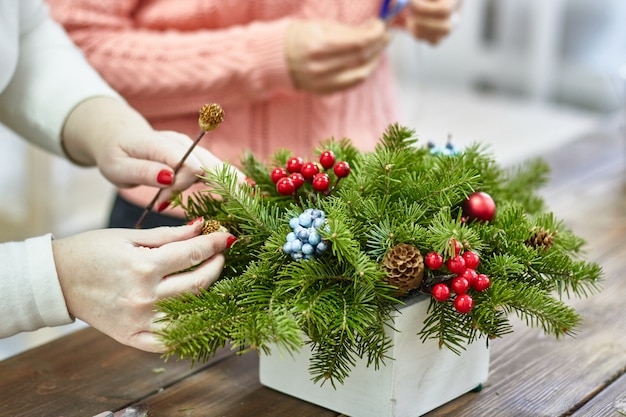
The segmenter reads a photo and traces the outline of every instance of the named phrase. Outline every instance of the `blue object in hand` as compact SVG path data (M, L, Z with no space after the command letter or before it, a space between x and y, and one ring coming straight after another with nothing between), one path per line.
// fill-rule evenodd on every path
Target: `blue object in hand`
M395 16L408 4L408 0L397 0L393 2L394 4L392 5L392 0L383 0L379 16L382 20L389 20Z

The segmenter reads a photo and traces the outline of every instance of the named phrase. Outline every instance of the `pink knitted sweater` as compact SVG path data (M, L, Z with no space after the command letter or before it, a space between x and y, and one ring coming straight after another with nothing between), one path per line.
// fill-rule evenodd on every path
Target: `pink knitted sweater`
M193 137L200 131L197 122L199 107L208 102L220 103L225 112L225 121L201 143L221 158L236 163L246 149L266 159L278 148L287 148L306 159L320 139L350 137L362 150L371 150L387 125L397 120L390 65L384 60L376 72L364 83L344 92L320 96L294 90L285 60L284 42L286 29L292 19L325 19L351 24L359 24L377 15L380 5L378 0L48 0L54 18L60 21L102 76L158 129L181 131ZM144 186L120 192L127 199L144 207L156 191Z

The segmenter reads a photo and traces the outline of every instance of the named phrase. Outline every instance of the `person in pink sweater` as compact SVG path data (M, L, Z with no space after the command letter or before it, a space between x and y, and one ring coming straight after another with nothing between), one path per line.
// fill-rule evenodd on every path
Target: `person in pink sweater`
M384 52L389 39L388 27L392 25L409 30L416 38L435 44L450 32L452 18L460 0L412 0L391 23L379 18L381 0L186 0L48 0L54 18L63 24L76 44L81 47L90 62L113 87L149 120L156 129L178 131L193 136L198 134L197 112L204 102L218 102L225 110L225 121L200 143L218 157L236 165L244 151L249 150L262 159L269 157L279 148L287 148L306 159L321 139L349 137L362 150L372 150L385 127L398 120L391 69ZM120 190L111 215L110 227L133 227L143 209L155 195L155 189L147 187ZM166 216L150 215L143 227L182 223L183 212L179 209L169 210L165 203L157 209Z

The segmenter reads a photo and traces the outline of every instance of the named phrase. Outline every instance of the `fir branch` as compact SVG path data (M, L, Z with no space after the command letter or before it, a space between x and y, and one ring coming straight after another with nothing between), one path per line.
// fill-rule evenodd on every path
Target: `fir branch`
M549 165L543 160L539 158L534 159L528 160L521 164L510 168L504 172L500 179L499 186L500 191L499 196L503 199L513 200L522 205L527 213L537 213L543 210L545 204L543 198L534 192L548 182L550 170Z
M461 159L453 157L437 157L431 168L414 172L411 177L405 181L406 195L414 201L423 205L427 210L428 214L435 213L443 207L453 207L457 206L480 185L481 175L472 168L467 168L464 164L460 163Z
M460 315L454 308L451 302L438 302L431 298L428 310L428 314L424 322L424 326L419 333L421 341L432 339L438 340L439 348L445 347L449 349L454 353L459 354L466 349L466 345L473 335L470 316L466 315Z
M427 242L427 246L433 250L444 255L447 259L455 256L455 249L450 240L454 238L466 248L470 248L475 252L480 254L484 246L475 228L471 228L457 219L452 218L449 207L444 207L437 212L432 218L428 228L429 236Z
M550 283L550 290L555 290L560 298L564 295L569 297L570 293L579 297L584 296L588 296L598 291L602 278L602 268L597 264L579 260L577 261L564 254L556 252L552 252L545 255L541 260L537 259L531 266L539 274L547 279ZM550 262L545 262L547 258Z
M407 128L396 123L389 126L383 134L376 148L376 152L385 149L393 151L405 150L409 147L412 147L417 141L414 130Z
M580 323L581 319L579 315L570 307L561 301L554 298L548 293L537 288L519 283L515 283L507 282L511 291L508 299L503 301L500 306L505 312L509 313L513 312L530 327L541 327L544 333L557 337L567 334L572 335L576 326Z
M223 200L222 209L228 213L228 220L237 222L242 231L248 231L252 233L263 232L265 236L269 236L278 226L278 219L280 216L280 207L279 207L257 194L252 193L247 187L240 187L238 184L238 178L234 170L230 167L225 165L208 172L204 178L208 187L207 192L214 193L222 197Z

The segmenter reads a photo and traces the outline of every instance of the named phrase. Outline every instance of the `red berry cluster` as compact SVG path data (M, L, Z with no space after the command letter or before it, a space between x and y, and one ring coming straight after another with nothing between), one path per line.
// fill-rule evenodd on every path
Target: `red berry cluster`
M281 167L274 168L271 172L271 179L276 185L277 192L282 195L289 195L293 194L306 182L310 182L314 190L320 192L328 192L330 187L330 177L325 171L333 167L333 171L337 178L337 182L342 178L347 176L350 172L350 168L348 163L344 161L339 162L335 164L336 158L333 152L329 150L326 150L320 154L319 163L313 162L306 162L300 157L293 157L288 160L285 168Z
M448 300L452 290L456 295L454 302L454 307L460 313L465 314L472 310L474 303L472 297L467 293L470 288L472 288L480 293L490 287L490 278L486 275L477 273L476 270L480 262L480 258L475 252L469 251L465 251L461 254L462 246L453 238L451 241L455 248L455 256L447 260L445 264L450 273L456 275L450 280L449 285L443 282L435 284L432 289L432 295L438 301L442 302ZM429 252L424 261L426 266L432 270L439 270L444 264L444 259L442 255L436 252Z

